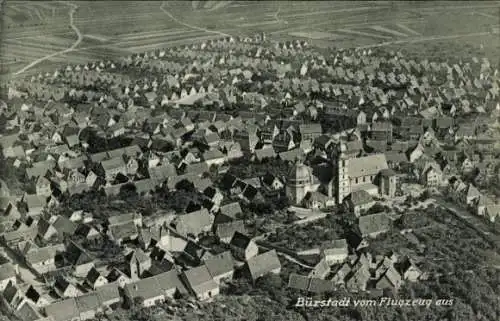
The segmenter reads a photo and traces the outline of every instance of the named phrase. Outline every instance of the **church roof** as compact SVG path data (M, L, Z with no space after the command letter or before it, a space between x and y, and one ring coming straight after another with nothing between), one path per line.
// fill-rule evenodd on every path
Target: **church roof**
M377 175L380 171L388 168L387 162L386 158L384 154L376 154L363 157L355 158L350 159L348 163L348 173L350 177L357 177L364 176Z

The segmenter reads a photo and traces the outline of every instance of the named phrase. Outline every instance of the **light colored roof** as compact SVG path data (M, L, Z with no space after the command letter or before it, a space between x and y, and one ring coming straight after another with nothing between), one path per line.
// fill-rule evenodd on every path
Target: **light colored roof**
M97 309L100 305L99 298L97 294L93 292L93 293L84 294L84 295L76 297L75 299L78 308L81 313L83 312L96 311Z
M206 265L196 267L192 268L184 272L184 274L189 284L193 291L197 294L202 294L213 289L218 287L218 286L213 279Z
M45 311L48 317L51 317L55 321L65 321L72 320L79 317L80 313L79 312L78 307L74 298L59 301L51 304L45 307Z
M116 157L111 159L102 161L101 163L102 167L105 171L108 170L114 169L116 168L125 167L126 165L124 161L121 157Z
M264 275L276 269L281 268L281 264L275 250L272 250L267 252L253 257L248 259L247 263L252 279L255 280Z
M222 275L234 270L234 264L231 252L227 251L222 253L205 260L204 261L207 268L212 278Z
M357 177L374 175L378 174L382 170L388 168L387 162L385 154L376 154L363 157L349 159L347 166L348 166L348 173L350 177Z

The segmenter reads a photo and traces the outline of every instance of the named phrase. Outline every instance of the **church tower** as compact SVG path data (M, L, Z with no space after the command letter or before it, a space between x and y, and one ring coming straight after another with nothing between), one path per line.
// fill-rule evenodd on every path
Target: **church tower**
M311 187L313 182L313 177L311 169L306 165L298 158L294 167L290 171L287 176L286 189L286 194L291 203L295 205L301 205L307 193L311 191Z
M337 159L337 177L338 181L337 190L337 204L341 204L345 197L346 197L351 193L350 182L348 171L348 165L349 159L347 155L346 156L347 149L346 145L342 142L339 147L339 151Z

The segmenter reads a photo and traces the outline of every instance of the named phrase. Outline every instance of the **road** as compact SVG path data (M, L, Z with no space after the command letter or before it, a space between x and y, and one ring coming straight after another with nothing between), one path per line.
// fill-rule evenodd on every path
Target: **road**
M78 6L74 4L65 2L63 3L71 7L69 11L69 18L70 26L75 32L77 36L77 40L73 44L72 46L64 50L56 52L52 54L37 59L15 73L16 76L23 73L28 70L42 62L53 57L61 55L72 51L80 44L83 39L83 35L78 28L74 23L74 14L78 8Z
M164 7L167 2L162 2L160 9L161 10L169 17L176 22L180 24L189 28L209 33L216 34L220 35L224 37L231 37L231 35L229 34L214 30L211 30L197 26L189 24L180 20L172 15L168 10Z
M34 285L42 285L43 283L39 281L36 275L28 268L24 262L20 260L18 256L10 249L2 245L0 248L0 254L9 260L13 264L18 264L19 274L20 278L26 283Z

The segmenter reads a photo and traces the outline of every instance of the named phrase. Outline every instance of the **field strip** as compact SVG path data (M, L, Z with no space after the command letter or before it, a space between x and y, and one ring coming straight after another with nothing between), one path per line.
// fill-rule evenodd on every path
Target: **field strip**
M160 7L161 10L168 16L173 20L179 23L180 24L188 27L194 29L220 35L226 37L230 37L231 35L222 32L211 30L207 30L209 29L199 27L197 26L191 25L181 21L173 16L170 12L165 9L164 6L166 2L162 2L162 4Z
M109 38L99 35L89 34L85 34L84 37L87 38L100 41L103 42L109 41Z
M168 32L154 32L146 33L141 35L125 37L120 36L116 36L121 40L123 40L127 41L131 40L151 38L165 36L177 35L185 33L193 32L194 31L188 28L184 28L182 29L178 29L174 31Z
M399 44L410 43L414 43L439 40L457 39L467 37L482 36L487 35L491 35L491 32L480 32L478 33L474 33L454 35L436 36L425 37L413 39L408 39L393 41L385 42L377 44L356 47L360 49L365 49L377 47L381 47L390 45Z
M81 25L98 26L102 23L121 22L119 21L128 22L138 21L143 22L147 22L151 23L151 19L154 19L153 15L157 15L158 17L163 16L160 12L155 11L153 12L143 13L134 15L120 16L115 16L108 18L103 21L101 17L89 18L81 18L75 19L75 23L77 23Z
M39 9L40 8L34 7L32 8L40 20L43 21L44 19L44 18L41 13Z
M33 67L42 62L52 57L69 52L70 51L71 51L79 45L83 38L83 36L80 31L76 26L73 19L75 11L79 8L76 4L68 3L66 4L72 7L69 11L70 25L77 35L77 39L73 45L67 49L52 54L38 59L32 62L20 70L15 73L14 75L18 75Z
M365 22L359 22L360 20L365 21L367 14L365 13L360 13L333 20L335 24L341 27L354 27L364 25L372 25L378 22L372 19L369 23ZM298 25L294 22L293 26L286 29L283 29L271 32L271 34L287 33L295 31L303 31L305 27L309 29L314 28L318 28L319 26L328 25L328 29L332 24L332 20L325 21L325 19L321 19L315 23L307 23L307 25ZM380 21L386 22L388 20L384 19Z
M395 25L402 29L412 34L417 36L421 36L421 34L405 25L401 23L398 23Z
M191 38L187 38L170 41L165 42L161 43L156 43L140 46L131 47L127 48L129 50L135 52L142 52L154 49L166 48L177 45L181 45L186 43L191 43L200 41L213 39L217 37L214 35L205 35L207 36L203 36Z
M355 30L347 29L338 29L335 31L342 33L353 35L356 35L370 38L387 39L392 39L392 37L375 34L368 33Z
M118 47L123 47L128 46L137 47L143 44L150 44L154 43L171 41L185 39L193 38L201 36L206 36L207 34L206 32L202 32L194 30L186 34L183 34L175 36L163 36L140 39L120 41L112 42L112 44Z
M138 36L147 35L151 33L158 33L170 30L172 30L172 28L167 28L165 29L159 29L142 32L134 33L128 33L120 34L119 37L125 38L129 37L133 37ZM182 29L174 29L177 31L186 30L186 31L190 29L188 28L184 28Z
M379 25L374 25L376 26L371 26L370 29L374 30L379 32L386 33L396 36L401 37L408 37L408 35L401 32L396 31Z
M17 5L11 5L13 6L7 5L7 8L6 6L5 10L9 10L10 9L14 11L24 13L24 10L20 9Z
M281 18L286 19L291 18L295 18L307 16L321 15L325 14L338 13L350 12L365 11L380 10L382 6L378 7L365 7L351 8L332 10L324 10L311 12L303 13L288 15L282 15Z
M44 48L52 50L61 50L68 47L66 46L68 45L54 43L49 41L41 41L41 39L39 39L33 38L33 41L28 41L30 42L24 41L14 40L8 39L4 41L4 45L5 43L7 48L8 48L8 44L10 44L22 46L28 48Z
M472 12L473 15L477 15L475 14L482 16L495 19L498 20L500 19L500 16L496 16L481 12L474 12L476 11Z
M223 8L224 8L231 4L234 1L219 1L217 4L210 9L208 10L213 11Z
M278 24L282 22L280 21L272 20L270 21L265 21L253 23L249 23L239 24L238 27L255 27L269 25Z

